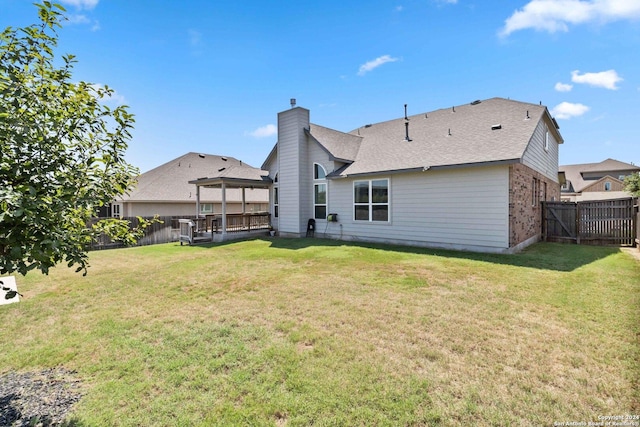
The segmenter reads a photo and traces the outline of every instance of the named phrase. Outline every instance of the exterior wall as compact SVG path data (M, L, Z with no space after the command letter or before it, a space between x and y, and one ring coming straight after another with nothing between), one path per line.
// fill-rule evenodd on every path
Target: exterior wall
M541 201L548 200L560 201L560 184L555 181L523 164L509 165L509 247L515 247L525 242L534 242L540 239L542 228L542 206ZM538 190L534 196L533 179L538 180Z
M509 166L494 166L459 169L375 176L375 178L389 178L389 222L363 222L354 220L353 184L356 179L349 178L329 180L329 210L338 214L338 223L333 222L317 227L316 233L336 239L369 241L487 252L503 252L509 249Z
M549 128L545 121L541 119L523 155L522 160L523 164L539 172L555 183L559 183L558 175L559 145L554 136L554 132L549 131L549 147L547 151L545 148L545 142L546 134Z
M311 185L310 172L311 168L308 163L307 145L305 132L305 128L309 128L309 110L300 107L296 107L278 114L277 168L279 172L279 213L278 228L281 235L301 236L306 230L307 221L311 214L309 207L311 202L309 187Z
M610 178L604 178L587 187L582 190L582 194L589 192L609 192L624 191L624 183L616 179ZM606 181L610 183L610 191L605 190L605 185ZM629 195L626 197L630 197L630 193Z
M157 202L151 203L135 202L123 202L122 217L132 217L136 216L149 217L156 215L161 216L192 216L196 214L196 203L161 203ZM242 203L227 203L227 213L242 213ZM267 204L255 204L247 203L246 208L246 212L252 212L256 208L263 210L267 210ZM222 209L221 203L214 203L214 213L221 213Z

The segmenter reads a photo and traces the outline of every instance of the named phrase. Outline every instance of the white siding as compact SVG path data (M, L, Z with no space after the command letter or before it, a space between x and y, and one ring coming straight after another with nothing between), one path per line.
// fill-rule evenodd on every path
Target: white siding
M523 164L541 173L555 182L559 182L558 174L559 143L554 139L554 133L549 130L549 148L545 151L545 138L548 127L543 118L539 123L522 157Z
M508 166L496 166L379 176L390 180L390 221L386 223L355 222L353 218L353 183L355 179L337 179L329 181L329 201L332 211L339 214L339 222L325 225L327 237L349 240L375 241L456 249L498 252L507 250L509 246L509 178ZM318 228L318 232L325 232L324 228Z
M308 188L310 181L306 137L304 129L309 127L309 110L297 107L278 114L278 136L277 153L279 177L279 215L278 228L281 234L301 235L306 229L306 223L310 213L309 204L310 196Z

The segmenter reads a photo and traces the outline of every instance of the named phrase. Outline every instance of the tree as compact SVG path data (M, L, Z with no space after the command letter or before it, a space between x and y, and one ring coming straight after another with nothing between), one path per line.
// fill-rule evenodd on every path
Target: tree
M63 261L86 274L88 264L87 245L101 233L106 232L113 238L133 243L142 230L129 230L128 222L114 219L101 221L93 226L86 226L100 207L126 192L134 182L138 170L123 159L135 120L125 105L111 109L102 102L113 94L112 89L83 82L72 82L72 71L75 60L73 55L65 55L58 59L54 54L58 39L56 30L61 27L64 10L62 6L46 1L37 5L40 23L17 29L8 26L0 35L0 274L16 272L24 274L35 268L47 274L49 268Z
M635 197L640 197L640 173L635 173L625 177L624 181L625 187L625 191L629 192Z

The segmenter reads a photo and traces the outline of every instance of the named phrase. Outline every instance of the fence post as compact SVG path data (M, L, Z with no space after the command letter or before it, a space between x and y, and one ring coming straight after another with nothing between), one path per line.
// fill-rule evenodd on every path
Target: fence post
M582 221L581 220L581 215L580 202L576 202L576 243L579 245L581 242L582 229L581 228Z

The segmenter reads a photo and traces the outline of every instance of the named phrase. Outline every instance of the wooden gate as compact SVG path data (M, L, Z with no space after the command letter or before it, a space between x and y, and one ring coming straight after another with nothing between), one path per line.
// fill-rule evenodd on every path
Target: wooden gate
M606 245L635 246L636 230L636 216L637 206L634 206L634 198L610 200L577 202L545 202L543 212L543 237L545 241L560 242L571 242L579 244Z

